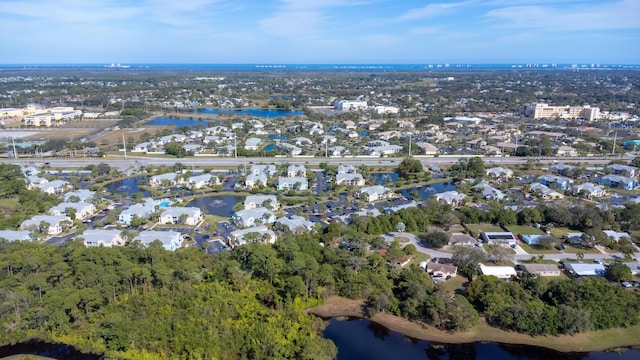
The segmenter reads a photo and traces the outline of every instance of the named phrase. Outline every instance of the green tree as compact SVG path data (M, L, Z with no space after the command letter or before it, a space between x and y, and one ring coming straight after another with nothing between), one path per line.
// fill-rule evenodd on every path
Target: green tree
M605 271L605 278L611 281L617 282L630 280L632 276L631 269L626 264L619 262L615 262L607 267Z
M469 280L472 280L473 277L478 274L478 266L481 262L486 261L486 256L484 252L480 248L476 247L460 246L456 246L454 250L452 258L453 262L457 265L459 270L466 275Z

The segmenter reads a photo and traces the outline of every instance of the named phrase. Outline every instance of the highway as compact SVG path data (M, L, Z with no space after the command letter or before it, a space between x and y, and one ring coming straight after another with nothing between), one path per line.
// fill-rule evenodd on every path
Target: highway
M84 167L91 164L106 163L113 167L126 169L130 167L172 165L179 163L189 166L199 167L204 166L212 166L232 168L239 166L262 163L281 164L305 164L318 166L321 162L333 165L343 164L377 166L396 166L404 158L384 158L365 156L337 157L251 157L247 158L219 157L191 157L183 158L128 156L125 160L124 156L110 156L105 158L34 158L1 159L2 162L23 165L34 163L39 164L45 164L57 168L71 168ZM634 156L628 155L621 157L489 157L481 157L487 166L524 164L530 161L535 163L550 164L559 162L574 163L582 163L590 165L600 165L607 164L613 160L631 160ZM441 156L437 157L421 156L414 156L428 167L456 163L461 159L468 159L470 156Z

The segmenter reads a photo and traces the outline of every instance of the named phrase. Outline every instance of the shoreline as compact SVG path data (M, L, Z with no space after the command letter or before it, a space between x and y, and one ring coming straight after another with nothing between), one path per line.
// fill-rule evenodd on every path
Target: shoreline
M623 328L595 331L573 335L543 336L532 336L525 334L510 332L489 326L483 320L471 329L463 332L449 332L438 329L432 326L420 324L391 314L379 313L370 318L365 315L363 311L364 300L353 300L331 295L322 305L305 310L309 314L325 318L338 317L351 317L367 319L405 336L421 340L444 343L451 343L492 342L515 345L523 345L541 347L563 352L581 352L604 351L616 348L624 348L640 345L640 324L630 328Z

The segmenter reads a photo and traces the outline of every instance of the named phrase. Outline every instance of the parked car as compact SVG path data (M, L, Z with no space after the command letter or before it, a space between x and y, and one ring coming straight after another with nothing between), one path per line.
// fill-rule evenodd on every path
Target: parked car
M622 282L621 284L623 288L631 288L633 285L631 283L624 281L626 282Z

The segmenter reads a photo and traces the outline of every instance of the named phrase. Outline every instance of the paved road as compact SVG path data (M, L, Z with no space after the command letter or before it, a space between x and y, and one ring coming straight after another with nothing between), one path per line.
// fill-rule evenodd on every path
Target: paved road
M381 158L365 156L341 157L324 158L320 157L288 157L266 158L199 157L181 158L152 158L140 156L130 156L126 159L120 156L111 156L103 159L93 159L89 161L85 159L37 159L37 163L66 168L75 167L83 167L91 163L102 162L118 168L125 169L130 167L172 165L179 163L194 166L223 166L234 168L240 165L249 166L254 163L295 164L318 165L323 162L333 165L346 164L356 165L383 166L396 166L403 158ZM591 164L606 164L615 159L632 159L633 155L626 155L622 157L505 157L482 157L485 164L502 165L522 164L532 161L548 164L558 162L583 162ZM433 166L456 163L461 159L470 158L467 156L439 157L415 156L425 165ZM13 163L22 165L35 162L30 158L19 158L17 159L0 159L1 162Z
M429 255L432 258L451 258L453 254L449 253L426 248L420 245L418 237L415 234L394 232L382 235L386 242L391 242L396 237L403 237L408 239L410 244L413 244L419 252ZM599 253L595 254L587 253L584 256L584 260L606 259L610 259L614 257L623 257L623 253L613 253L605 254ZM558 253L556 254L544 254L544 259L559 261L569 259L576 259L575 253ZM520 248L520 251L516 250L517 254L515 255L513 260L516 263L523 260L530 260L532 256L538 256L538 254L530 254Z

